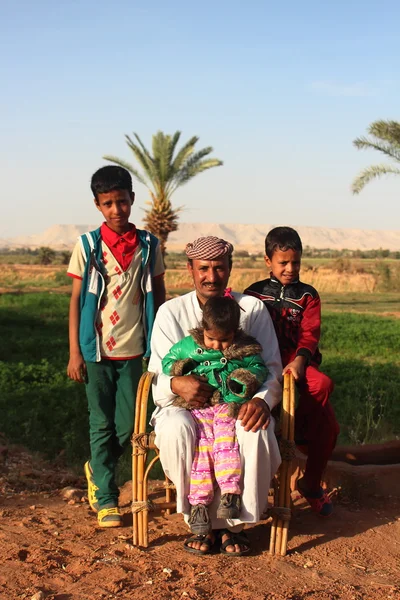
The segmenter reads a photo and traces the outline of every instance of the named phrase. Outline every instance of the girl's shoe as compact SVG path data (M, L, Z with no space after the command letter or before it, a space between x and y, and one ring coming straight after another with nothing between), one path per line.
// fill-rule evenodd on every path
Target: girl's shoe
M241 496L238 494L232 494L228 493L222 495L217 511L217 518L226 519L230 519L239 518L240 514L241 504Z
M98 513L97 517L99 526L104 528L107 527L119 527L123 524L121 515L118 507L113 506L111 507L103 507Z
M192 505L191 507L189 519L189 525L192 532L193 533L199 536L206 536L211 530L211 523L208 511L208 507L203 504Z
M310 492L305 488L303 478L298 480L297 485L297 489L302 497L306 499L310 506L312 511L323 517L328 517L332 514L333 510L333 504L325 490L321 487L318 492Z
M98 501L96 496L96 492L99 488L95 484L93 477L93 473L89 461L87 461L84 466L84 472L86 477L88 489L87 490L88 500L90 507L96 514L99 510L99 506Z

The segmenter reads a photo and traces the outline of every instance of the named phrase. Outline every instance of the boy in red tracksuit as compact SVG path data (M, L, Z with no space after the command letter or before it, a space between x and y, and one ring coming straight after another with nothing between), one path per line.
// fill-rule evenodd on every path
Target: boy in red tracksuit
M270 271L270 278L256 282L243 292L263 301L269 311L275 327L284 367L283 374L289 371L294 375L300 393L295 425L296 443L307 447L308 456L304 476L297 483L299 492L309 503L312 509L322 516L329 516L333 510L332 502L321 486L322 475L336 443L339 429L329 398L334 387L331 379L319 370L322 358L318 348L321 324L321 306L319 294L313 287L300 281L299 277L302 252L302 244L298 233L290 227L276 227L267 234L265 242L265 262Z

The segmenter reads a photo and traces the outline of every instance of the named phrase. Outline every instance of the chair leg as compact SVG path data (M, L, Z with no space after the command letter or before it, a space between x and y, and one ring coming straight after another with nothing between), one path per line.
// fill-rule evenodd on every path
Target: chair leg
M137 491L137 480L138 460L137 447L133 445L132 460L132 496L133 505L134 507L138 500ZM137 546L139 542L138 537L138 512L133 511L133 545Z
M273 523L271 529L270 550L270 554L278 554L282 556L286 556L291 497L290 493L291 453L293 452L294 438L294 405L295 392L294 377L290 374L286 374L284 378L283 403L281 415L282 425L282 437L281 441L282 461L279 474L279 494L275 493Z
M148 451L155 448L153 433L146 434L147 409L148 398L152 381L154 374L146 371L142 376L139 383L136 399L134 433L132 440L133 449L132 456L132 501L133 523L133 544L136 546L148 547L148 514L149 510L148 491L148 478L151 468L160 459L156 448L156 455L146 468ZM166 501L156 504L161 509L165 509L169 515L176 507L176 503L171 500L172 496L172 491L170 488L171 482L167 479L166 492Z

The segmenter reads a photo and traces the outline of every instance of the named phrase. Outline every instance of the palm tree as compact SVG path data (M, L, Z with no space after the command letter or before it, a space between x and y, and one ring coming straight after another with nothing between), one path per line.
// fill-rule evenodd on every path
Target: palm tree
M356 138L353 142L354 146L359 149L365 149L372 148L381 152L398 163L400 163L400 122L379 120L374 122L369 126L368 132L372 139L364 137ZM352 190L354 194L358 194L364 187L369 182L373 179L389 174L395 174L400 175L400 168L394 165L388 164L381 164L368 167L362 171L355 179L352 184Z
M210 146L195 152L195 146L199 139L196 135L191 138L176 152L176 148L182 132L177 131L174 135L167 135L159 130L152 138L152 156L136 133L134 134L137 144L127 135L125 136L127 144L132 151L135 158L141 169L141 173L131 164L116 157L107 155L103 158L126 168L137 180L148 188L152 200L146 203L152 208L145 211L144 223L148 230L159 238L164 256L169 233L178 230L178 215L182 207L172 208L171 198L176 189L204 171L224 164L217 158L205 158L214 150Z

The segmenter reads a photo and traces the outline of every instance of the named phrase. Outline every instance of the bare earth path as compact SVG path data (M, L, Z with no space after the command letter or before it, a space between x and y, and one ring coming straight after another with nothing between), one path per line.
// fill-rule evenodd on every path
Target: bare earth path
M183 552L182 546L187 534L181 515L164 516L159 514L150 522L151 545L146 551L131 546L131 517L129 503L129 485L124 487L121 498L126 526L118 529L99 530L86 502L64 499L61 490L67 486L84 487L83 479L78 479L66 470L58 469L18 448L8 447L0 450L0 598L6 600L41 598L49 600L143 599L168 599L197 600L209 598L224 600L319 600L400 599L400 498L367 498L362 506L338 498L335 516L328 520L317 519L300 501L296 501L296 513L291 525L288 557L274 559L268 555L269 527L264 522L248 530L253 549L251 556L233 559L216 554L200 557Z

